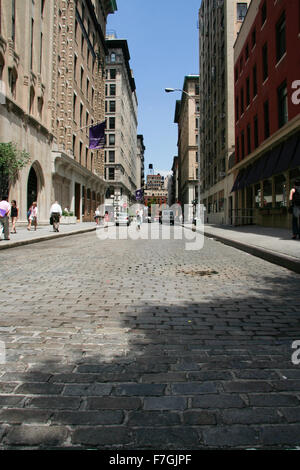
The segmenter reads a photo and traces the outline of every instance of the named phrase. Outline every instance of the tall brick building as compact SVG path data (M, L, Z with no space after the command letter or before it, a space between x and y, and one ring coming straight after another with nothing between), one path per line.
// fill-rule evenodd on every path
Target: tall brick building
M290 217L287 212L289 193L294 181L300 178L300 104L296 97L296 89L299 85L300 43L300 4L298 0L283 0L275 2L271 0L252 0L247 14L234 48L235 68L235 162L234 170L235 180L233 188L236 224L252 222L268 226L286 227L290 226Z

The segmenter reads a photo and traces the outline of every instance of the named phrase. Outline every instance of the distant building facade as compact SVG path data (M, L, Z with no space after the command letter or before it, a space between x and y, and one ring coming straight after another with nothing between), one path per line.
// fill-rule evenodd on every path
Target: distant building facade
M233 71L234 67L233 46L238 33L246 15L250 1L239 2L235 0L203 0L199 12L199 50L200 56L201 138L201 149L200 153L201 165L201 198L206 208L206 221L213 223L231 223L233 204L231 190L234 180L233 176L229 171L234 163L235 140L234 133L234 82Z
M191 220L193 217L195 209L195 202L198 196L198 147L199 111L200 107L199 98L199 75L187 75L184 80L182 98L176 102L175 117L174 122L178 124L178 177L178 194L179 200L182 206L185 206L185 217ZM192 99L187 96L188 93Z
M300 178L300 78L299 74L300 52L300 36L299 31L300 5L298 1L283 0L275 3L270 0L252 0L246 17L234 47L235 85L235 164L232 170L235 177L233 189L235 208L235 224L242 224L250 221L261 225L287 228L291 226L291 221L287 211L290 190L295 180Z
M137 120L137 112L138 106L135 83L129 63L130 57L127 41L124 39L118 39L112 37L106 40L106 44L108 51L106 59L106 88L105 97L106 133L105 162L105 178L108 188L106 194L105 204L110 206L113 202L115 206L115 211L134 201L136 189L140 189L141 169L141 163L138 159Z

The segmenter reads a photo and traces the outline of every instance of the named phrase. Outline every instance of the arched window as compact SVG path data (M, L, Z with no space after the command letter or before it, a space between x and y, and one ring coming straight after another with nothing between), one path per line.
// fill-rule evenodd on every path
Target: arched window
M9 68L9 86L11 95L16 101L16 87L18 75L16 69L14 68Z

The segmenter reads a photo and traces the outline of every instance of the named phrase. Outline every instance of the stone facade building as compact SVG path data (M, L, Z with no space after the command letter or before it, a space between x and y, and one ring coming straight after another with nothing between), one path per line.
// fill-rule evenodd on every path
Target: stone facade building
M134 201L135 193L140 182L140 167L137 163L137 107L138 107L135 82L129 65L130 57L127 41L124 39L118 39L114 37L110 37L106 42L108 53L106 57L106 81L105 104L106 126L105 167L105 177L108 187L106 195L105 205L110 206L114 205L114 211L127 208L129 203Z
M2 0L0 4L1 12L0 51L0 78L4 84L4 103L0 108L0 142L14 141L20 150L24 149L31 155L30 165L23 169L16 184L10 188L10 198L16 199L20 208L20 220L25 222L28 207L35 199L38 203L40 223L48 223L51 202L55 199L74 213L79 220L91 220L94 208L104 200L105 187L104 174L104 151L89 151L88 146L88 125L104 120L105 52L105 32L107 16L117 9L115 0L22 0Z
M198 181L198 153L199 105L199 75L187 75L184 80L183 91L181 99L176 102L175 117L174 122L178 124L178 160L179 186L178 190L179 194L179 200L182 206L186 207L185 217L192 221L195 208L195 200L197 199ZM187 94L191 95L188 98Z
M211 223L231 223L233 205L231 190L233 183L233 175L228 172L234 163L235 138L234 133L234 69L233 46L240 28L244 20L250 0L242 2L234 0L203 0L199 12L199 43L200 65L201 127L201 197L206 209L207 221Z

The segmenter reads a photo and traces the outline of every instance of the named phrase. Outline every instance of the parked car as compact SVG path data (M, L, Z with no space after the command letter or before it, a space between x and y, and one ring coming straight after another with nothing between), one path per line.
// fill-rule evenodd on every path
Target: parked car
M115 221L116 226L122 225L126 225L129 226L130 224L130 218L127 212L119 212L116 214Z
M174 225L174 212L171 210L164 210L159 212L159 222L160 224L167 223L171 225Z

